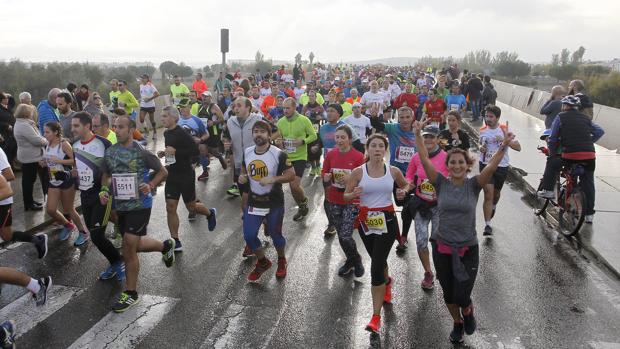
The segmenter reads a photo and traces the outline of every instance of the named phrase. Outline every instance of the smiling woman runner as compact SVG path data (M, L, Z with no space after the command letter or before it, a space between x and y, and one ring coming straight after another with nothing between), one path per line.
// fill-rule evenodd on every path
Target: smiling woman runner
M453 329L450 335L450 341L454 343L463 343L463 331L469 335L474 333L476 326L471 295L477 274L479 261L477 236L475 226L477 201L481 190L491 179L508 146L515 136L511 133L505 134L501 145L486 167L476 176L468 178L467 175L473 163L467 152L458 148L449 151L446 160L449 176L447 178L436 169L423 142L421 131L424 124L415 121L416 140L420 161L430 182L436 190L439 219L438 229L431 232L431 241L433 252L433 260L438 279L442 288L446 305L454 321Z
M359 198L360 202L359 214L355 223L355 227L362 226L361 238L371 259L371 289L373 304L373 315L370 322L365 329L378 334L380 328L381 310L383 303L391 303L391 289L393 281L388 272L387 257L399 233L398 223L394 211L394 206L392 202L392 193L394 185L398 187L396 191L397 198L402 200L409 187L400 169L385 164L384 159L388 146L388 141L383 135L374 134L368 138L366 145L367 151L367 162L363 165L354 169L349 180L346 185L344 199L350 201Z

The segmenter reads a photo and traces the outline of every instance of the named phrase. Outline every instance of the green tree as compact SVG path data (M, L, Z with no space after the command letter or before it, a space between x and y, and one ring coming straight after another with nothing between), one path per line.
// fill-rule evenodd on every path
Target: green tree
M612 72L603 76L597 76L587 82L588 89L594 102L597 103L613 107L620 108L620 94L616 91L620 90L620 72Z
M583 63L583 57L585 53L586 49L582 46L580 46L577 50L572 53L571 60L571 64L575 65L579 65Z
M86 77L89 81L92 89L96 89L100 86L103 81L104 77L104 73L99 66L93 65L86 63L83 68Z
M592 64L593 65L580 65L578 71L580 76L582 76L605 75L610 73L611 72L611 68L605 66Z
M181 77L188 77L193 75L194 73L193 69L189 66L188 66L184 63L182 62L176 66L171 72L173 75L177 75Z
M177 66L178 65L174 62L170 61L165 61L160 64L159 69L161 73L162 77L162 80L166 80L170 75L174 75L174 71L176 70Z

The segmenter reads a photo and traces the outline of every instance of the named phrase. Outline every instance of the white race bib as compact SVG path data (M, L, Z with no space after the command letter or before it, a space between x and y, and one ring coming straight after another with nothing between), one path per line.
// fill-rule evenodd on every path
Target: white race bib
M397 162L406 163L410 162L412 158L415 153L415 147L413 147L399 146L396 151L396 160Z
M297 147L293 145L295 140L293 139L284 139L283 141L283 145L286 153L293 153L297 151Z
M115 199L122 200L130 200L138 198L138 178L137 173L121 173L119 174L112 174L112 182L114 191L114 195Z
M460 107L459 104L450 104L450 111L459 111L460 108L458 107Z
M90 168L86 167L87 168L78 168L79 185L79 189L83 191L87 190L93 187L94 181L94 176L93 172Z
M266 216L270 211L270 209L268 208L259 208L251 206L249 206L248 209L248 214L258 216Z
M366 235L375 234L381 235L387 232L386 218L384 212L378 211L369 211L366 218L365 223L367 230L365 231Z

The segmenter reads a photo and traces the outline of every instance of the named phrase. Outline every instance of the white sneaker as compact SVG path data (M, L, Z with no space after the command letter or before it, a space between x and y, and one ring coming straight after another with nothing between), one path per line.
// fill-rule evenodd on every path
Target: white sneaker
M585 218L585 222L589 224L592 224L593 222L594 215L592 214L590 215L586 215Z
M555 191L541 190L537 192L537 195L538 197L552 200L555 199Z

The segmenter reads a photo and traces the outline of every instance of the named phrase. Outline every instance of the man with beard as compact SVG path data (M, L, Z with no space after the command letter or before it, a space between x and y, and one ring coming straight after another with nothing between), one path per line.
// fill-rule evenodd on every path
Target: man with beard
M255 145L245 149L239 183L249 185L248 205L244 208L243 229L245 242L258 258L255 268L248 276L248 281L255 282L273 265L265 256L264 246L258 237L260 226L265 222L267 231L272 240L278 254L278 265L276 273L277 279L286 277L287 265L285 255L285 240L282 234L282 228L284 213L284 195L281 184L292 182L295 178L295 173L286 152L270 145L271 127L266 121L258 120L252 127L252 134Z

